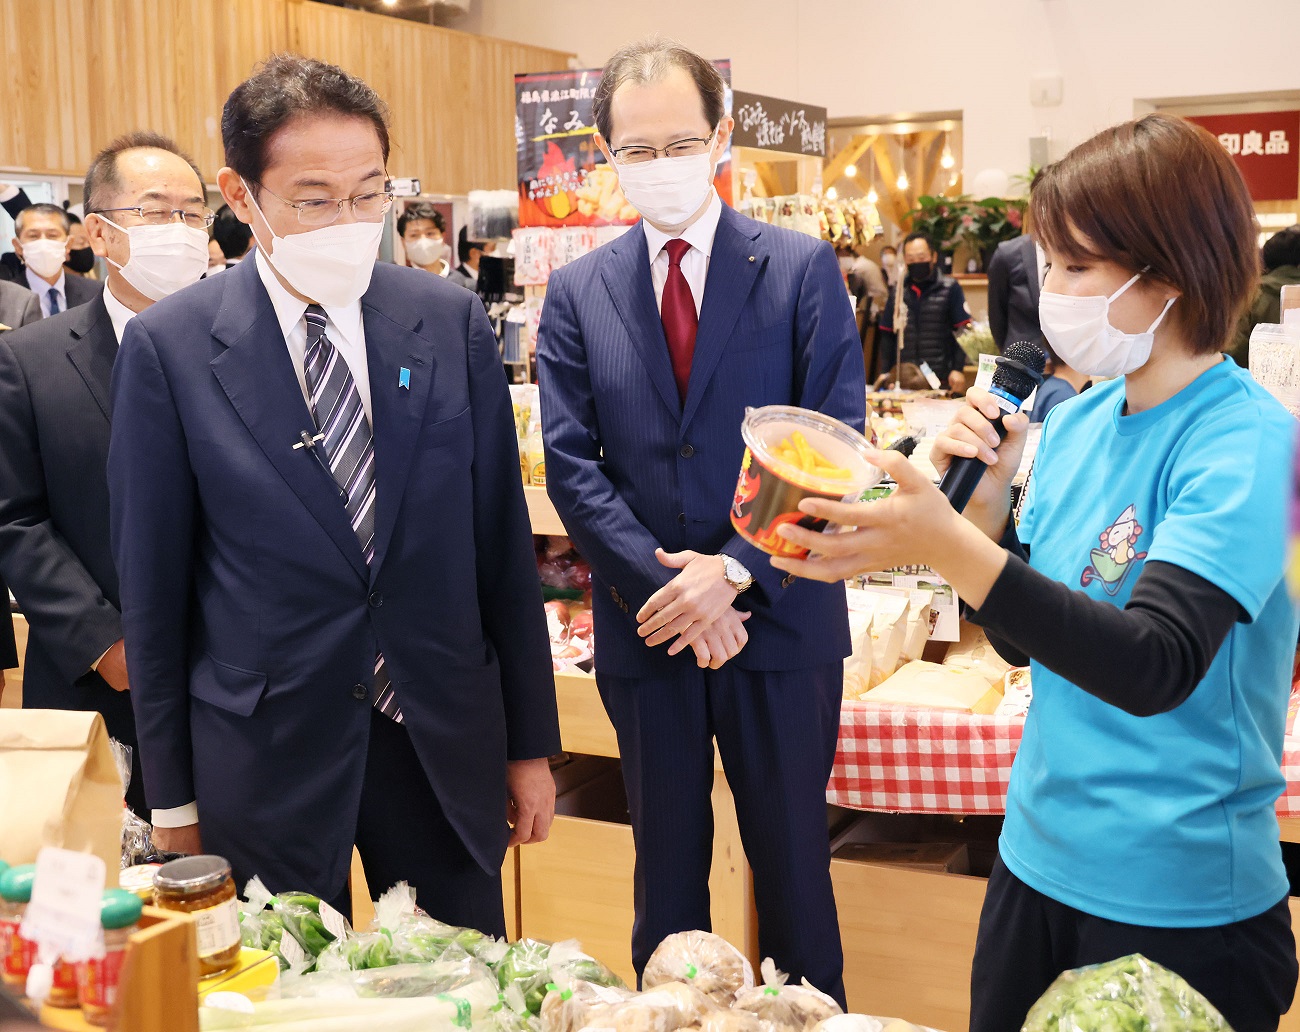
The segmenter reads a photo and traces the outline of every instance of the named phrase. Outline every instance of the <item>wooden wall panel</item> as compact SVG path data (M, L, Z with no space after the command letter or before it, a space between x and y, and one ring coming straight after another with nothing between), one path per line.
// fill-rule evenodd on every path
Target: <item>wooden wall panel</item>
M513 73L565 68L571 55L301 0L0 0L0 62L13 86L0 115L0 168L22 168L80 177L97 149L120 132L145 127L170 135L192 154L210 182L223 161L218 119L227 94L258 62L275 51L290 50L332 61L367 79L388 103L392 112L393 175L419 177L432 192L463 193L473 188L511 188L515 172Z

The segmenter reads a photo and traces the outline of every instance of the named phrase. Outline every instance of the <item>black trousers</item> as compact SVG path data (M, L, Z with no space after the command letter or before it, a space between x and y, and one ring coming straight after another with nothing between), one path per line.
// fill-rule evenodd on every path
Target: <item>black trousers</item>
M803 978L844 1005L843 956L832 884L825 793L836 750L842 692L842 663L795 671L747 671L730 664L715 672L690 666L669 678L631 679L597 674L598 688L617 733L636 846L633 962L639 977L658 942L675 931L711 928L709 879L713 840L714 737L735 801L740 834L753 875L761 956L770 957L797 982Z
M1061 972L1138 953L1182 976L1220 1011L1236 1032L1274 1032L1291 1003L1297 983L1297 960L1287 898L1256 917L1228 925L1200 928L1159 928L1125 924L1088 915L1041 894L1010 873L999 857L991 876L980 920L972 978L970 1032L1018 1032L1030 1008Z
M452 925L474 928L500 938L506 934L500 870L487 874L464 846L458 833L447 820L404 727L375 711L371 716L371 733L356 836L356 841L372 898L403 880L416 889L418 905L434 918ZM332 903L345 914L351 914L350 893ZM501 818L504 824L507 816L503 800Z

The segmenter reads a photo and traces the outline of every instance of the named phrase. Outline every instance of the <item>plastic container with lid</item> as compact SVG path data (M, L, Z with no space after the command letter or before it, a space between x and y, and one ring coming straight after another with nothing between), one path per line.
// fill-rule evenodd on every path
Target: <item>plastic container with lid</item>
M236 889L229 862L220 856L200 855L178 859L162 865L154 876L154 902L158 908L191 914L194 918L201 974L205 976L227 970L238 962L241 946Z
M123 889L109 889L103 895L101 902L101 922L103 929L105 953L102 959L88 961L79 966L79 996L84 1019L92 1025L107 1026L118 997L123 967L130 935L136 930L142 913L142 902L137 894Z
M1256 324L1251 333L1249 343L1249 370L1254 379L1278 400L1295 416L1300 417L1300 320L1284 324Z
M35 874L35 864L12 866L0 876L0 958L3 962L0 972L4 984L24 991L28 974L37 954L37 945L22 938L19 930L30 898Z
M772 405L747 411L741 430L746 448L731 512L731 524L744 539L770 555L804 559L809 552L777 535L778 528L790 522L820 533L828 527L827 521L811 517L799 511L799 503L808 497L839 501L855 501L884 477L881 470L866 460L873 442L847 424L815 411L791 406ZM799 434L810 448L836 472L833 476L786 461L781 454L781 446Z

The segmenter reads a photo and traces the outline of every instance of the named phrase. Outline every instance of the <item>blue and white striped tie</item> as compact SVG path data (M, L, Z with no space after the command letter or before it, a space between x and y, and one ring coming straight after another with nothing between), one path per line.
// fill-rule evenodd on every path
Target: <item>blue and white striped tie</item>
M324 435L323 447L332 476L346 499L346 510L368 565L373 560L376 486L373 434L351 371L326 334L326 314L319 305L309 305L306 311L307 338L305 372L311 407L318 431ZM402 716L381 654L376 656L374 707L400 724Z

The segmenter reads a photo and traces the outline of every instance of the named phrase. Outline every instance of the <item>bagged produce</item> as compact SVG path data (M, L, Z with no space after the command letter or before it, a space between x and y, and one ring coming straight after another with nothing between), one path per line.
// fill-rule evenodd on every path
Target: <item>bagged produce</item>
M761 967L764 985L744 990L737 994L734 1009L751 1013L772 1026L774 1032L805 1032L824 1020L842 1014L842 1010L834 1000L804 981L801 985L785 985L788 976L778 971L773 960L765 959Z
M754 986L754 973L747 959L731 944L716 934L700 931L686 931L667 936L656 949L647 963L643 976L643 987L651 989L668 982L683 982L693 985L722 1007L730 1006L738 992Z
M350 933L350 927L343 917L314 895L298 892L271 894L259 878L253 877L245 888L246 903L240 906L240 932L242 945L271 952L278 958L282 969L299 973L313 970L320 955L337 939L342 939ZM292 941L286 941L284 937L286 930Z
M1072 970L1060 975L1030 1011L1021 1032L1232 1032L1229 1025L1212 1005L1183 978L1137 953L1108 963Z
M496 966L498 984L508 1003L533 1015L538 1015L550 984L558 984L558 980L579 980L602 986L623 987L622 980L600 962L583 953L576 942L563 942L552 945L532 939L522 939L510 945ZM518 1006L518 994L522 995L522 1007Z
M494 993L489 1001L487 989L468 995L443 994L427 998L381 999L346 998L335 995L274 1000L250 1005L239 1011L206 1006L200 1008L200 1029L204 1032L239 1029L261 1032L288 1030L292 1032L449 1032L482 1028L485 1032L493 1028L492 1008L497 1003Z
M708 1014L719 1010L718 1005L696 987L680 982L666 982L612 1009L606 1017L609 1022L608 1027L620 1032L672 1032L690 1027L698 1027Z
M540 1009L540 1032L578 1032L582 1029L610 1027L611 1015L615 1007L635 997L636 993L624 988L603 986L581 981L563 981L549 984Z

